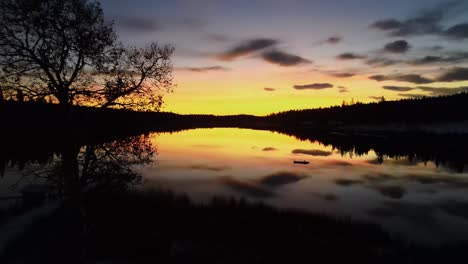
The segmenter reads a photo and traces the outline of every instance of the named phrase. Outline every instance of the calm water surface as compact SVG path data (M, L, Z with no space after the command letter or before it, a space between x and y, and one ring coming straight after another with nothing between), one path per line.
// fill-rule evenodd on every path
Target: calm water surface
M145 187L168 189L185 193L197 201L208 201L213 195L241 197L285 208L298 208L338 216L377 222L393 233L414 240L437 244L449 240L468 239L468 173L455 173L443 167L437 168L433 162L423 163L401 159L384 158L382 163L378 162L377 155L372 151L366 155L343 154L329 146L325 146L318 142L301 141L289 136L268 131L262 131L243 129L217 128L191 130L170 134L153 134L152 139L159 152L154 163L141 169L145 179ZM292 162L305 160L311 163L305 165Z
M282 208L291 208L305 210L340 217L348 217L378 223L395 235L414 241L436 244L468 238L468 172L457 172L430 162L423 163L405 158L398 159L380 158L372 151L364 155L342 153L331 146L325 146L319 142L302 141L290 136L274 132L244 129L217 128L215 129L196 129L173 133L155 133L150 135L149 142L153 144L158 153L151 158L155 162L135 167L143 177L143 184L137 188L172 190L177 193L185 193L198 202L207 202L214 196L242 197L250 201L259 201ZM7 168L0 182L0 193L4 196L14 195L19 188L11 188L26 171L34 171L34 162L21 171L13 167ZM125 149L126 145L118 147L110 145L107 149ZM307 161L309 164L294 164L294 161ZM22 184L30 183L23 179Z

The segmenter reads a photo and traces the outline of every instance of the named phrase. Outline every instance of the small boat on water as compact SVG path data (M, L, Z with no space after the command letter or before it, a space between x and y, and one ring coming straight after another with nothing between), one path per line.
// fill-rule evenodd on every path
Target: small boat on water
M292 163L297 164L309 164L310 162L303 160L305 161L295 161Z

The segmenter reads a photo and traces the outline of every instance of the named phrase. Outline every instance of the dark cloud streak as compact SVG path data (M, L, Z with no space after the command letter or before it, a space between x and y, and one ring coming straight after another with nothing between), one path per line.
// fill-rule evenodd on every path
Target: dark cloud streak
M350 60L361 59L365 59L366 57L367 56L357 54L355 53L348 52L340 54L337 57L337 59L342 60Z
M230 38L227 36L220 34L208 34L207 37L207 39L212 41L219 42L226 42L230 41Z
M408 61L407 63L414 66L422 65L437 64L444 63L451 64L456 63L463 62L468 60L468 52L454 52L445 56L430 55L420 58Z
M388 35L393 37L429 35L437 35L444 36L450 39L464 39L468 38L468 23L462 23L454 25L444 30L442 22L451 15L457 9L465 1L461 0L456 0L454 1L444 2L430 9L416 15L405 20L389 19L378 20L371 25L371 27L388 33Z
M422 91L431 93L430 94L430 96L435 96L448 95L455 94L463 92L468 92L468 86L462 87L456 87L452 88L446 87L430 87L420 86L416 88Z
M195 72L200 72L200 73L204 72L219 71L229 71L229 68L228 68L221 66L208 66L206 67L184 67L178 68L179 70Z
M418 84L424 84L433 83L434 81L430 79L424 77L420 75L414 74L406 74L402 75L374 75L369 77L369 79L381 82L382 81L390 81L408 82Z
M410 87L394 86L383 86L383 89L387 90L403 92L414 90L416 88Z
M333 36L329 37L327 40L326 38L326 43L331 44L336 44L341 42L342 40L342 38L338 36Z
M403 40L399 40L392 42L385 45L384 47L384 51L394 53L403 53L407 52L410 48L410 46L407 41Z
M456 39L464 39L468 38L468 23L461 23L463 24L458 24L451 27L446 30L443 34L449 38Z
M427 96L428 95L420 94L413 94L399 93L398 96L408 98L422 98Z
M437 81L444 82L464 81L468 80L468 68L456 67L447 71L437 78Z
M376 57L374 58L369 58L365 63L370 66L375 67L385 67L394 65L399 63L402 61L390 59L383 57Z
M347 78L355 76L355 74L354 73L338 72L336 73L332 73L329 75L339 78Z
M399 21L395 19L387 19L383 20L377 21L370 26L381 30L394 30L400 28L402 25L403 24Z
M418 86L414 87L398 86L384 86L383 88L388 90L399 91L401 92L417 90L428 93L430 94L412 94L402 93L398 94L399 96L413 98L417 98L427 96L442 96L455 94L463 92L468 92L468 86L456 87L450 88L452 87L440 87ZM388 87L392 87L392 89L388 89Z
M312 84L300 85L296 85L295 84L294 89L299 90L307 90L305 89L319 90L323 89L332 88L333 86L332 84L328 83L316 83Z
M288 67L289 66L294 66L302 64L310 63L311 61L296 55L290 54L282 51L274 50L273 50L262 53L262 57L265 61L282 66Z
M233 60L239 57L251 54L258 51L272 46L276 44L278 40L264 38L260 38L258 39L252 39L239 44L224 52L218 56L217 55L218 59L228 61Z
M338 89L339 87L339 92L342 93L346 93L350 92L348 88L343 86L339 86Z

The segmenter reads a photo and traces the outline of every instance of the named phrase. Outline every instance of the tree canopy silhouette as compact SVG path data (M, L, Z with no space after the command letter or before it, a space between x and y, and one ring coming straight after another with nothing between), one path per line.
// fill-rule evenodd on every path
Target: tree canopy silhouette
M173 46L153 43L143 48L125 47L119 42L111 23L107 23L104 19L102 10L98 2L86 0L0 0L0 84L2 97L6 99L14 99L20 94L28 101L49 101L68 107L75 105L85 105L103 107L128 108L138 110L159 110L163 102L163 93L173 90L171 58Z

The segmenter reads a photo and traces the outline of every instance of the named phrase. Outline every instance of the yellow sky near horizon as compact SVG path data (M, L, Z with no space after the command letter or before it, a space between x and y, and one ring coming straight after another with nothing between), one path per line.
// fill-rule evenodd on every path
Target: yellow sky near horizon
M348 78L338 78L318 73L286 72L282 74L272 71L268 72L262 71L240 71L195 73L179 70L175 70L174 75L177 86L172 93L165 95L165 105L162 111L184 114L210 114L221 115L242 114L265 115L272 113L296 109L306 109L341 105L342 101L350 102L351 100L365 103L376 101L372 96L379 97L384 96L386 100L398 100L403 98L396 91L381 89L382 84L373 80L369 80L368 75L358 75ZM302 90L293 89L294 85L311 83L312 78L314 83L332 83L335 87L319 90L306 89ZM468 82L456 82L444 85L444 87L453 87L468 86ZM384 85L409 86L401 82L389 81ZM348 92L339 92L339 86L347 87ZM266 87L276 89L273 91L264 91ZM437 83L433 85L429 84L424 86L438 87ZM415 87L420 85L408 85Z

